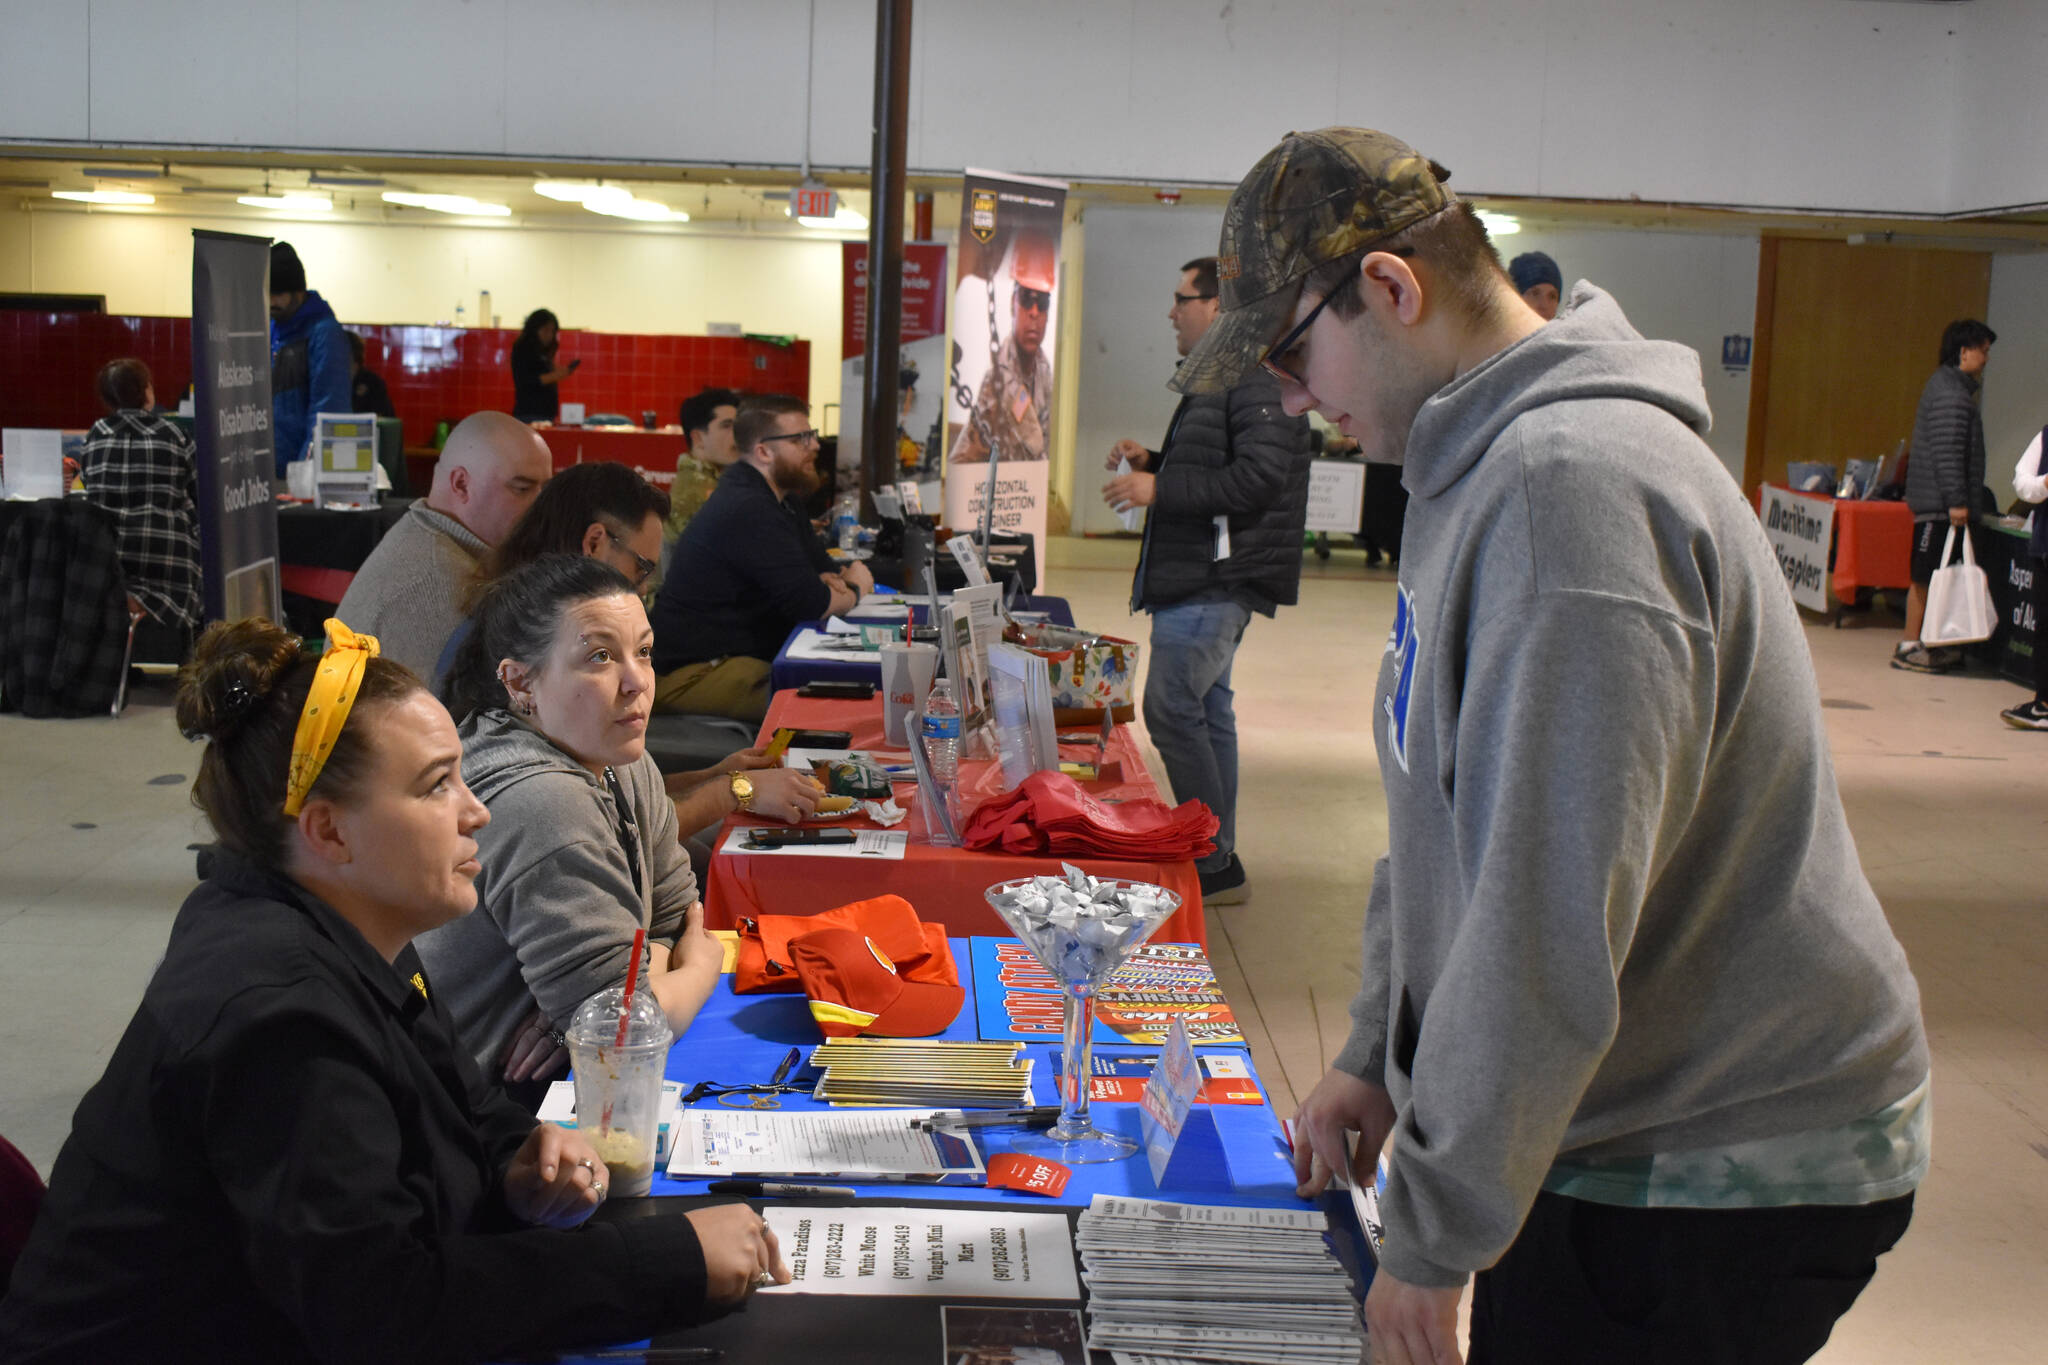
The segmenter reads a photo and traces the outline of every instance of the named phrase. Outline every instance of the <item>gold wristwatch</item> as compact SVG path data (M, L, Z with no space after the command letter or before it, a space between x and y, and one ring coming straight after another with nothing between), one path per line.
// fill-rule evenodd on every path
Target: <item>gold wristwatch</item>
M735 800L739 811L751 813L755 787L749 778L741 772L735 771L729 774L729 788Z

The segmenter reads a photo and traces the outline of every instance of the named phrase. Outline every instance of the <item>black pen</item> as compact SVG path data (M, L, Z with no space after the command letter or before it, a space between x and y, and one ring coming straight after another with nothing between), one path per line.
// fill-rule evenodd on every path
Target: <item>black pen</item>
M913 1128L923 1131L946 1128L993 1126L1013 1126L1036 1127L1050 1126L1058 1120L1061 1110L1057 1105L1016 1110L976 1111L941 1111L910 1121Z
M858 1192L851 1187L736 1180L711 1181L707 1188L710 1193L735 1195L748 1198L771 1197L808 1198L836 1197L853 1198Z

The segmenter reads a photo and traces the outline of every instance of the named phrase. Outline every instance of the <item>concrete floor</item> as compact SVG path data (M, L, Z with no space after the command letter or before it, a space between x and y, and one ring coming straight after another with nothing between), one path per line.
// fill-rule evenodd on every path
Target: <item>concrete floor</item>
M1988 675L1921 677L1885 667L1896 625L1809 630L1844 799L1868 872L1918 973L1936 1060L1937 1152L1912 1228L1820 1358L1831 1365L1948 1360L1990 1365L2038 1361L2048 1333L2048 922L2048 736L2007 730L1996 714L2025 694ZM80 1094L97 1077L133 1009L193 874L189 844L204 834L186 795L199 752L176 735L164 686L146 687L122 719L40 722L0 716L0 1130L47 1172ZM1327 564L1308 558L1301 605L1251 625L1234 674L1242 755L1239 843L1255 892L1249 905L1210 911L1212 946L1222 980L1247 1021L1259 1066L1283 1114L1312 1086L1345 1035L1371 860L1386 846L1385 814L1369 730L1370 691L1392 615L1394 576L1341 549ZM1058 540L1048 550L1047 590L1070 598L1083 624L1144 640L1148 627L1126 612L1134 542Z

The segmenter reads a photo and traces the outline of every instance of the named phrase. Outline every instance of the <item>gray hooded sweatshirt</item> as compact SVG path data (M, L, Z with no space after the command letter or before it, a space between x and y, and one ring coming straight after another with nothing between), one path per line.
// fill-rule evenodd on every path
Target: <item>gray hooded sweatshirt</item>
M633 935L644 914L651 916L650 953L673 945L698 892L658 767L649 755L614 771L630 806L641 855L638 875L630 868L618 835L618 810L603 781L509 711L480 711L457 727L464 744L463 778L493 817L479 832L478 907L472 914L419 937L414 944L484 1077L501 1079L504 1057L523 1020L537 1007L561 1030L590 995L625 982Z
M1391 847L1376 869L1364 934L1364 981L1338 1068L1385 1085L1398 1113L1384 1201L1387 1270L1411 1284L1446 1287L1495 1262L1516 1237L1554 1159L1653 1155L1847 1125L1907 1096L1929 1073L1916 982L1860 867L1839 799L1807 645L1787 587L1751 505L1698 434L1710 421L1694 351L1637 335L1608 295L1581 282L1571 312L1460 377L1424 404L1411 431L1403 480L1410 493L1397 610L1373 704Z

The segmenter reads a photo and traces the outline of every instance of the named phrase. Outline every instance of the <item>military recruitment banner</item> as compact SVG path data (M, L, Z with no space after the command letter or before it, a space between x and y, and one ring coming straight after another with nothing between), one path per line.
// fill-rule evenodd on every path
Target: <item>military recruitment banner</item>
M901 382L898 417L898 458L891 479L937 483L942 464L947 298L947 248L943 243L911 242L904 245L900 347ZM838 486L843 490L859 488L864 430L867 309L870 301L867 242L843 243L842 354L842 391L838 454Z
M207 619L282 618L279 590L276 512L272 494L273 454L268 302L269 238L195 230L191 335L202 570Z
M986 521L995 535L1028 535L1038 543L1041 564L1047 515L1054 400L1059 251L1067 186L1061 182L969 169L964 179L958 268L952 327L954 365L947 396L946 524L958 530L979 529Z

